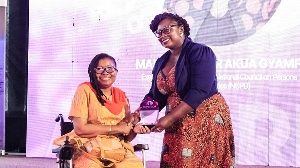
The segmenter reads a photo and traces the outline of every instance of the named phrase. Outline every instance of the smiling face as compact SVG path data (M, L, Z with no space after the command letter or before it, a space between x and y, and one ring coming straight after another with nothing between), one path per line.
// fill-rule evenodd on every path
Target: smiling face
M115 69L116 65L115 66L114 61L108 58L102 58L104 59L100 59L95 70L96 77L100 85L100 89L109 89L115 81L116 79L117 74L117 70ZM104 68L104 72L103 70Z
M169 19L163 19L158 25L157 31L156 31L160 36L159 35L158 40L161 44L161 45L172 50L173 49L180 48L184 41L184 31L183 26L178 26L178 24L176 21Z

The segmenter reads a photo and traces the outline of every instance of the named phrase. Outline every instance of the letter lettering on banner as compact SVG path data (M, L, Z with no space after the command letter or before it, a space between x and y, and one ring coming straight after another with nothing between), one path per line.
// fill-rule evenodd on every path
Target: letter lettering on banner
M236 143L237 149L236 153L238 153L237 160L238 163L244 165L266 165L268 162L268 121L268 104L257 104L240 104L238 112L238 121L236 126L234 121L232 126L239 128L238 133L234 132L239 137L235 138L241 140Z

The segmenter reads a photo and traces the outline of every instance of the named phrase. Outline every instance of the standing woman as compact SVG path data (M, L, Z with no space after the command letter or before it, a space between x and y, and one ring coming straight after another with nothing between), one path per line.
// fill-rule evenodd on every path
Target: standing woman
M74 96L68 118L73 121L74 130L67 134L60 137L54 141L54 144L60 146L64 144L64 141L68 135L71 142L78 142L74 144L75 151L73 156L75 168L101 168L105 167L122 168L143 168L143 163L134 153L133 147L130 141L134 139L137 133L149 133L150 130L138 124L138 117L134 115L136 113L130 113L129 104L128 100L124 92L120 89L113 86L118 72L115 59L112 56L102 53L95 56L91 61L88 68L88 73L90 78L90 82L84 82L79 85ZM111 148L115 149L106 152L107 148Z
M165 130L163 142L163 148L160 166L162 168L234 168L235 164L234 159L235 155L234 146L234 139L229 108L223 96L219 93L217 88L216 67L216 57L213 51L206 45L195 43L188 37L190 34L190 29L186 20L176 14L168 13L163 13L155 16L150 25L150 28L157 38L161 45L169 50L160 57L156 62L152 72L153 79L150 91L145 97L150 97L158 102L160 110L167 105L170 110L166 111L166 115L158 120L157 124L150 130L156 132L161 132Z

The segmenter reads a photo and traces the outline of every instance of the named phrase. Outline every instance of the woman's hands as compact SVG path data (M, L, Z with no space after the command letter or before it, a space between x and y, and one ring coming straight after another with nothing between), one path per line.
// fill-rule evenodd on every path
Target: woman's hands
M117 125L119 129L119 132L125 136L127 136L133 128L133 124L130 122L125 122L123 121L117 124Z
M133 131L138 134L149 134L151 131L150 130L147 126L143 126L143 125L144 124L140 123L138 124L134 127Z
M132 113L128 113L124 119L123 120L124 122L128 122L129 124L129 122L133 124L134 125L136 125L140 120L140 114L139 109L140 111L139 107L135 112Z
M143 125L142 123L138 124L137 125L133 127L133 131L138 134L146 134L152 132L161 132L165 129L172 125L173 121L174 123L176 119L171 115L169 114L159 119L153 128L149 129L148 127ZM133 126L134 124L138 123L140 119L139 116L139 109L138 109L133 113L132 113L126 117L122 122L130 124L129 123ZM127 134L128 136L128 133Z
M132 126L134 125L130 122L128 123L123 121L121 122L116 126L120 127L122 133L125 138L126 141L132 141L138 133L141 134L150 133L150 129L148 127L144 127L141 123L136 125L137 126Z
M196 111L193 108L186 103L182 101L181 102L181 103L174 108L172 108L172 111L171 111L166 115L158 120L156 124L151 130L153 132L161 132L165 129L171 126L177 120L182 118L190 112L192 111Z
M165 115L165 116L159 119L155 125L151 130L153 132L161 132L165 129L172 125L173 122L175 122L175 119L171 116L173 115Z

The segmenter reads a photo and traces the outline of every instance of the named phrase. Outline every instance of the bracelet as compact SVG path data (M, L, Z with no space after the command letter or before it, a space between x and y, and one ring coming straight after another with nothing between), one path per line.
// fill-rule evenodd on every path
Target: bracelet
M112 130L112 126L110 125L109 124L109 129L108 134L110 134Z

